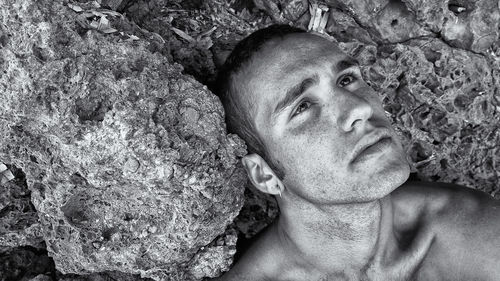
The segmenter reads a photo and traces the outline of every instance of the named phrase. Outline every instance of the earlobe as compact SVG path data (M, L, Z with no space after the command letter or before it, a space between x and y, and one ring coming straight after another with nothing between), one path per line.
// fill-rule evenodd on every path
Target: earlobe
M256 154L250 154L242 157L242 163L252 184L259 190L265 193L273 195L277 195L283 192L283 185L281 181L267 163L260 155Z

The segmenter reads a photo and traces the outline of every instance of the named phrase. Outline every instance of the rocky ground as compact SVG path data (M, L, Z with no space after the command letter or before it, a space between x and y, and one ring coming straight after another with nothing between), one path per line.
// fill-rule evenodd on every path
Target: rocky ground
M337 41L346 52L360 61L364 77L383 97L385 110L401 136L413 167L413 179L451 182L482 190L500 199L500 42L499 35L500 9L498 1L378 0L367 1L259 0L250 1L236 0L130 0L70 1L0 0L0 222L0 280L200 280L217 276L227 269L249 239L269 223L278 213L274 200L257 192L247 184L238 160L246 151L240 138L226 133L220 101L210 92L215 73L236 42L252 31L272 23L286 23L323 33Z

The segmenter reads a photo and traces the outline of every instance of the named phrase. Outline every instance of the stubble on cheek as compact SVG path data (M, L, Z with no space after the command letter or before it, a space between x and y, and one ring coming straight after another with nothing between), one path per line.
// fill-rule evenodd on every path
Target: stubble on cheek
M332 173L336 175L341 175L345 170L343 166L348 155L349 149L340 137L336 135L332 130L331 124L324 124L319 123L310 125L304 124L289 130L287 136L284 140L289 148L289 161L304 169L308 170L317 177L323 178L332 176Z

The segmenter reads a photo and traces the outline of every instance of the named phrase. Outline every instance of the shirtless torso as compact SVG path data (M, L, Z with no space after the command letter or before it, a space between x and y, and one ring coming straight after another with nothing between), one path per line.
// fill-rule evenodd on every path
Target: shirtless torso
M370 261L364 268L356 270L349 269L333 272L317 272L311 264L297 262L300 258L290 256L280 245L276 237L276 224L272 224L260 233L253 244L230 271L218 280L286 280L293 281L306 280L310 281L323 280L403 280L413 281L422 280L426 281L433 280L500 280L500 220L498 213L500 202L481 192L451 184L435 183L409 182L400 187L384 200L384 208L391 208L392 217L388 216L382 219L381 233L374 233L378 238L376 250Z

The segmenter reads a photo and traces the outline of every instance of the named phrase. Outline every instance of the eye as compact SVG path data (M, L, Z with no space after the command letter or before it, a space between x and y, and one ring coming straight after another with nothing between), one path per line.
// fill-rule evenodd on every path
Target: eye
M298 115L309 108L311 105L312 104L308 101L302 101L297 107L294 112L292 116L292 118Z
M337 84L342 87L345 87L357 81L358 79L358 78L355 73L347 73L340 77Z

